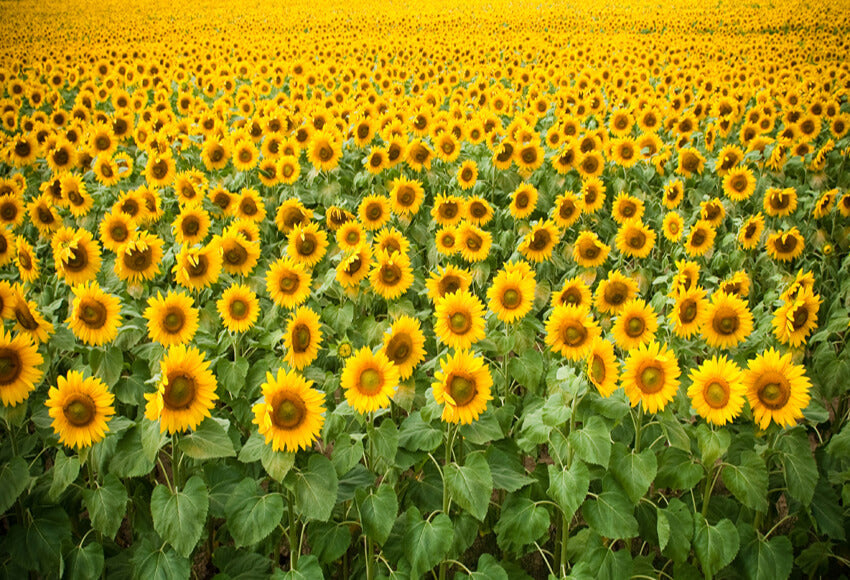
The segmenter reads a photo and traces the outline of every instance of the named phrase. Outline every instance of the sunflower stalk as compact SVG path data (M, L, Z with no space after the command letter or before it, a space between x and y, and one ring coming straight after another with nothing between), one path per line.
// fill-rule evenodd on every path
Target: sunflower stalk
M445 447L445 452L442 477L443 483L443 492L442 513L448 516L451 506L451 501L446 478L445 469L452 461L452 455L455 436L457 432L453 427L452 423L446 422ZM447 574L448 562L444 561L439 564L439 580L445 580Z
M287 504L289 523L287 531L290 549L290 570L294 572L297 569L300 547L298 539L298 521L294 510L295 500L293 492L290 490L287 491Z

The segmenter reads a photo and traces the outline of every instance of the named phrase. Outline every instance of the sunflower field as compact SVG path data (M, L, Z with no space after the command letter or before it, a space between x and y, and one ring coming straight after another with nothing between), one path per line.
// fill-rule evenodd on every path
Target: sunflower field
M850 163L850 5L841 0L751 2L518 0L225 2L8 0L0 3L0 569L1 578L288 579L752 578L850 577Z

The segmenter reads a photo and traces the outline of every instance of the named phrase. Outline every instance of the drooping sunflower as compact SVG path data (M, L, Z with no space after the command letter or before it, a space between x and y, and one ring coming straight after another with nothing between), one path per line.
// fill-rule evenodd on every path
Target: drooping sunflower
M738 241L743 249L748 250L756 248L760 242L765 226L764 216L760 213L749 217L742 225L739 231L738 237Z
M701 256L705 254L713 247L716 236L716 231L709 223L704 220L698 220L691 228L685 243L685 250L688 255L692 257Z
M675 264L677 269L677 272L673 279L671 286L670 296L674 297L678 294L697 286L699 282L700 266L696 262L688 260L677 260Z
M587 376L603 397L609 397L618 388L619 372L619 366L614 353L614 347L612 343L600 337L594 340L587 356Z
M0 329L0 402L7 407L13 407L24 401L40 382L44 372L39 368L43 363L43 357L38 352L38 348L25 333L13 335Z
M525 258L534 262L540 262L548 260L551 256L554 249L560 240L559 232L554 223L549 220L534 223L529 231L524 237L518 248L520 252Z
M71 306L71 313L67 320L68 325L76 337L89 345L101 345L111 341L116 337L121 321L121 303L120 298L104 292L96 282L92 281L84 284L75 285L72 290L75 297Z
M381 351L374 353L365 345L346 361L341 377L341 385L345 392L346 399L350 406L360 413L365 414L389 407L391 399L394 395L399 382L399 370L388 357Z
M459 290L468 290L472 282L472 275L469 270L452 265L439 266L437 270L433 271L426 283L429 298L434 301L448 294L456 292Z
M38 259L33 248L23 236L16 236L14 245L15 251L15 258L14 260L18 270L20 278L25 282L32 282L38 279L40 275L40 269Z
M105 384L97 377L83 377L81 372L70 370L65 377L59 376L57 380L57 386L49 389L46 404L49 416L53 418L52 426L55 433L59 435L59 442L68 447L82 449L102 440L108 430L108 423L115 412L113 405L114 397Z
M468 262L480 262L486 259L489 254L492 242L492 235L487 231L469 222L463 221L457 228L457 242L459 251L464 260Z
M169 348L160 363L160 381L155 392L144 394L147 401L145 415L147 419L160 422L160 431L172 433L195 429L207 417L211 417L211 411L218 397L216 393L217 381L203 353L196 348L180 345Z
M14 306L16 302L16 295L11 284L8 281L0 280L0 318L5 319L12 319L14 316Z
M803 251L806 242L796 226L787 231L778 231L768 236L766 243L766 250L771 259L787 262L791 261L800 256Z
M626 303L637 295L638 289L638 283L632 278L624 275L618 270L611 271L607 278L601 281L597 287L594 297L595 308L601 313L620 314Z
M654 246L656 239L656 233L650 228L642 223L640 219L631 219L624 222L618 232L616 239L616 243L618 250L623 254L635 258L644 258L648 256Z
M199 248L190 248L183 245L176 257L176 262L172 269L177 283L187 289L198 290L210 286L218 280L222 267L223 257L217 243L211 243Z
M832 189L823 193L816 202L811 215L816 219L822 219L828 216L831 211L833 210L838 192L838 189Z
M313 387L313 382L306 379L294 370L286 371L279 369L276 376L266 372L266 382L261 385L263 400L252 407L254 415L253 423L257 424L259 433L265 437L266 444L271 444L274 451L295 452L301 449L308 449L319 436L324 422L324 408L325 394Z
M494 277L487 294L489 308L502 322L511 323L525 316L533 307L536 282L533 273L525 276L518 270L511 270L503 269Z
M369 274L370 285L375 292L387 300L392 300L404 294L412 286L414 278L412 268L406 254L400 253L390 253L384 250L378 250L375 254L375 260Z
M755 191L756 183L756 179L751 170L746 167L735 167L728 171L723 180L723 190L725 195L730 199L734 201L742 201L750 198Z
M288 237L287 252L292 259L308 267L312 267L318 263L324 256L327 250L328 245L327 234L319 229L317 223L309 223L305 225L296 225L290 232Z
M266 276L266 288L273 301L284 308L291 309L303 303L309 296L311 291L312 277L304 265L285 257L278 260L271 265Z
M699 331L703 312L707 311L708 303L705 290L698 286L695 286L677 293L675 297L675 302L669 318L673 324L673 329L676 336L687 339L695 334Z
M301 369L309 365L317 358L322 339L322 333L320 327L320 319L317 313L308 307L303 306L296 309L288 320L284 336L284 343L286 350L285 360L296 369Z
M545 341L553 351L558 353L570 360L577 361L586 357L595 339L600 336L601 331L596 321L587 309L577 306L556 306L546 322L546 334Z
M780 342L793 348L797 347L805 343L809 334L818 326L818 312L822 299L810 290L803 290L787 301L777 310L772 321L774 328L774 333Z
M163 241L150 233L144 231L138 233L135 239L131 240L120 246L117 252L114 269L119 279L132 283L139 283L144 280L150 280L158 273L163 254Z
M529 183L521 183L511 194L511 201L509 205L510 214L516 219L524 219L530 216L534 211L536 207L538 199L538 191L534 186Z
M661 411L674 398L679 386L679 380L680 370L675 353L665 345L652 341L629 352L628 356L625 362L622 378L623 387L633 407L641 404L644 410L651 413Z
M425 339L417 319L407 316L400 316L392 325L388 332L384 335L383 344L381 350L398 369L400 379L405 380L411 376L416 366L424 359L426 352L424 347Z
M658 326L657 317L653 309L643 299L635 298L624 304L612 327L612 331L616 344L621 348L628 351L647 343L654 339Z
M199 314L194 305L192 297L182 293L169 290L164 298L159 291L156 296L150 297L147 302L148 306L143 315L147 321L148 333L150 338L166 347L189 343L193 338L198 328Z
M741 412L744 406L746 389L743 382L744 372L735 362L722 355L704 361L699 367L690 372L691 385L688 389L688 395L694 408L700 416L713 425L724 425L733 421Z
M730 277L720 283L718 289L729 294L734 294L746 299L749 295L751 282L748 274L743 270L738 270Z
M603 243L595 232L587 230L583 230L579 234L573 247L573 258L578 265L587 268L594 268L604 263L607 258L611 247Z
M768 350L748 362L748 369L744 374L744 383L747 390L746 395L753 412L754 419L761 429L766 429L771 421L783 427L793 426L803 415L802 410L808 406L810 399L809 391L811 384L805 373L805 368L792 362L791 353L782 354L770 347Z
M484 359L467 350L459 350L440 360L440 370L434 373L435 382L432 383L433 395L437 404L445 404L441 417L443 421L452 423L469 424L476 420L486 410L487 402L491 399L492 377Z
M748 338L753 330L753 316L744 300L736 295L731 295L721 291L717 291L712 294L710 303L701 316L700 326L702 335L708 345L712 347L725 349L733 348Z
M440 341L455 349L466 349L485 337L484 306L478 297L472 294L466 289L447 294L435 301L435 318L434 331Z
M253 327L259 315L259 302L255 293L247 286L243 284L234 284L225 290L220 298L216 303L217 308L226 329L231 332L244 332Z

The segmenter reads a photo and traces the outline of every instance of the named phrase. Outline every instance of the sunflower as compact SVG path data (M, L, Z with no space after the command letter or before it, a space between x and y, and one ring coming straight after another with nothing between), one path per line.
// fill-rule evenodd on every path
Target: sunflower
M89 345L102 345L113 340L116 336L121 322L121 302L118 297L105 293L95 281L76 285L72 289L75 297L71 306L71 313L67 320L68 325L76 337Z
M234 145L233 156L232 156L234 168L238 171L249 171L257 165L259 158L259 150L252 140L240 140Z
M492 242L492 237L490 233L469 222L462 222L457 229L457 242L460 254L468 262L480 262L486 259L489 254Z
M597 323L587 309L577 306L556 306L546 322L546 333L545 341L553 351L559 353L567 359L577 361L585 358L595 339L600 336L601 331Z
M61 226L61 219L57 214L54 208L52 198L48 193L43 193L27 205L27 211L31 223L36 226L42 236L48 237Z
M46 404L49 416L53 418L52 426L55 433L59 435L59 442L68 447L82 449L102 440L108 430L107 424L114 414L114 396L108 390L107 386L97 377L83 377L81 372L70 370L66 377L58 376L57 386L49 389Z
M580 205L581 201L572 191L567 191L556 198L553 210L553 219L556 225L562 229L566 229L570 227L580 218L581 212Z
M375 175L380 174L388 165L387 150L383 147L372 147L364 162L364 165L368 172Z
M284 336L284 343L286 350L285 360L296 369L301 369L309 365L317 358L322 339L322 333L320 327L320 319L318 314L308 307L299 307L292 314L287 323Z
M716 231L709 223L704 220L698 220L691 228L685 243L685 250L688 255L692 257L701 256L705 254L713 247L716 235Z
M408 255L410 247L410 243L404 235L396 229L391 227L386 227L373 236L373 247L375 251L385 251L391 254L401 254Z
M744 159L744 153L742 149L736 145L728 144L719 151L715 166L715 171L718 176L724 177L739 163Z
M587 376L603 397L609 397L618 388L619 372L619 365L614 354L614 346L608 341L598 337L593 342L587 356Z
M251 274L259 259L261 250L259 241L249 241L244 234L233 229L227 229L213 240L221 255L223 268L228 274L246 276Z
M244 332L253 327L259 315L259 302L254 292L247 286L243 284L234 284L225 290L220 298L216 303L217 308L226 329L231 332Z
M156 188L161 188L169 186L174 179L176 171L176 164L170 153L167 155L151 155L148 160L145 169L145 176L147 184L151 187ZM212 167L207 168L212 170Z
M203 242L209 230L210 222L209 214L198 204L191 203L184 206L173 222L174 237L177 242L181 244L192 245Z
M665 184L663 195L663 204L668 209L675 209L680 204L684 197L684 186L681 180L677 179Z
M325 255L328 245L327 235L324 231L320 231L317 224L313 223L309 223L305 225L296 225L291 231L288 237L287 252L292 259L309 267L316 265ZM259 247L257 251L259 254Z
M818 326L818 311L822 302L821 298L810 290L806 289L798 293L783 304L776 312L773 319L774 333L780 342L793 348L797 347L805 343L809 334Z
M666 212L662 226L662 230L665 238L669 241L674 243L679 241L683 235L684 221L680 214L674 211Z
M14 316L14 306L16 302L16 294L11 284L4 280L0 280L0 318L5 319L12 319Z
M458 224L463 218L463 202L462 198L452 195L440 194L435 198L431 212L431 216L438 225L445 226L453 226Z
M565 306L570 305L581 307L589 310L591 303L591 293L588 284L580 277L576 276L565 281L561 289L553 292L550 303L553 308L563 304Z
M812 215L815 219L821 219L827 216L831 212L835 205L836 197L838 193L838 189L833 189L823 193L817 201L813 210Z
M676 172L686 177L690 177L694 174L701 174L703 170L705 162L705 158L693 147L684 147L679 150L678 159L678 165Z
M296 227L300 225L305 226L309 223L313 216L313 212L305 207L299 199L287 199L278 208L275 219L275 223L278 229L284 234L288 234Z
M0 266L4 266L14 259L17 251L16 246L16 240L10 232L0 224Z
M254 415L253 423L257 424L259 433L265 437L266 444L271 443L273 451L296 452L300 449L308 449L319 436L324 422L324 405L325 395L313 387L313 381L307 380L294 370L286 371L279 369L276 377L267 372L266 382L261 385L263 400L252 407Z
M147 320L148 334L150 338L166 347L189 343L193 338L198 328L199 315L198 310L194 308L193 298L180 292L169 290L165 297L158 291L157 296L148 298L147 302L148 306L144 312L143 317Z
M216 140L212 138L208 138L204 143L201 153L201 160L208 171L220 170L225 168L230 158L230 149L226 142Z
M624 168L630 168L637 164L640 159L640 150L634 140L630 138L622 137L613 141L610 146L611 156L614 162Z
M607 258L611 247L603 243L595 232L587 230L583 230L579 234L573 247L573 258L578 265L587 268L594 268L604 263Z
M434 154L432 150L420 140L416 140L409 144L406 149L405 161L410 168L414 171L429 170Z
M312 277L304 265L285 257L278 260L271 265L266 276L266 285L267 291L274 302L284 308L291 309L303 303L309 296L311 292Z
M24 401L40 382L44 372L39 368L43 363L43 357L38 352L37 345L30 340L27 334L18 334L14 336L0 329L0 400L5 407L12 407Z
M524 219L530 216L534 212L538 199L538 190L532 185L528 183L521 183L511 194L511 201L509 205L510 214L516 219Z
M40 271L39 262L34 250L27 240L22 236L16 236L14 245L15 249L15 263L18 269L20 278L25 282L32 282L38 279L40 275Z
M263 199L255 189L251 188L243 188L236 201L236 206L234 211L235 217L245 220L249 220L258 224L263 222L267 214Z
M22 198L16 195L2 195L0 198L0 225L12 230L16 229L23 224L25 217L25 212Z
M216 392L217 380L203 354L197 348L180 345L169 348L160 364L160 381L155 392L144 394L147 401L145 415L147 419L160 422L160 432L174 433L197 428L204 418L212 416L210 412L218 398Z
M494 211L488 202L482 196L472 196L467 200L466 207L466 215L469 222L477 226L482 226L490 222L494 215Z
M341 377L341 385L345 392L346 399L350 406L360 413L365 414L389 407L391 399L394 395L399 382L399 370L382 350L374 354L369 348L364 346L346 361Z
M99 229L101 242L106 249L115 252L123 244L133 239L136 235L136 225L135 220L128 215L122 212L113 210L102 217Z
M772 259L787 262L791 261L800 256L803 251L806 242L796 227L792 227L789 231L778 231L768 236L766 243L766 250L768 254Z
M535 223L524 237L518 248L521 254L526 258L534 262L540 262L548 260L551 256L554 248L560 241L559 232L554 223L549 220Z
M622 224L627 221L635 219L640 220L643 216L645 208L643 201L632 195L621 192L614 198L611 215L617 223Z
M458 290L458 291L446 294L435 301L435 319L434 330L440 341L455 349L465 349L484 338L485 334L484 306L478 297L472 294L467 290Z
M92 234L86 230L63 227L54 237L52 242L55 266L57 276L63 279L69 284L81 284L94 279L101 267L101 253L99 245L93 238Z
M336 230L335 236L337 244L341 250L350 251L355 249L366 242L366 234L361 223L357 221L348 221Z
M692 405L699 415L714 425L724 425L733 421L741 412L744 406L746 389L743 382L744 374L742 370L735 362L728 359L724 356L714 356L690 372L691 386L687 389Z
M159 271L159 265L163 255L163 241L157 237L146 232L140 232L136 238L121 245L118 249L114 268L117 276L122 280L132 283L138 283L144 280L151 280Z
M26 333L32 341L36 344L47 342L49 338L54 332L54 328L53 324L46 320L38 310L35 302L27 300L21 287L16 285L13 291L15 296L14 315L16 323L13 329L17 332Z
M803 418L802 410L808 406L810 399L809 391L811 384L805 373L805 367L793 363L790 352L783 355L771 348L748 362L748 369L744 374L744 383L747 390L746 395L753 412L754 419L761 429L765 430L772 421L781 426L789 427L795 424L797 419Z
M688 339L699 331L703 313L708 309L708 303L705 290L697 286L678 292L675 297L675 303L669 317L674 326L674 333L679 337Z
M652 308L642 299L634 298L624 304L612 327L612 331L616 344L624 350L631 350L649 342L654 339L658 326L656 314Z
M756 179L751 170L745 167L736 167L728 171L723 180L723 190L725 195L730 199L734 201L742 201L750 198L755 191L756 183Z
M677 272L673 279L671 286L670 295L674 297L678 294L697 286L699 281L700 267L696 262L685 260L677 260L675 264L677 268Z
M760 242L765 226L764 216L760 213L749 217L742 225L738 234L738 241L742 249L749 250L756 248Z
M582 184L582 197L581 201L582 207L582 211L587 214L594 213L603 207L606 199L606 188L603 182L596 177L587 177Z
M417 319L407 316L401 316L394 322L389 330L384 336L381 352L397 367L400 379L405 380L411 376L415 367L424 360L426 352L424 347L425 339Z
M452 265L440 266L436 271L431 272L430 276L426 283L429 298L434 301L448 294L456 292L460 290L464 291L468 290L472 282L472 275L468 270Z
M508 138L497 145L492 158L492 164L497 170L506 171L513 165L514 159L514 155L516 148L515 144Z
M584 179L600 177L604 169L604 159L599 151L589 151L589 152L582 154L577 161L576 167L580 176Z
M106 187L112 187L120 181L121 177L118 166L115 160L110 157L106 157L99 155L92 167L92 171L97 181L102 185Z
M456 173L456 177L458 184L462 190L467 190L472 188L476 183L478 176L478 168L476 162L472 160L466 160L461 165Z
M502 322L511 323L525 316L533 307L536 284L533 274L524 275L518 270L510 271L504 268L494 277L487 294L489 308Z
M719 199L714 198L705 201L700 204L700 217L712 227L716 228L722 223L726 215L726 210L722 203Z
M748 338L753 330L753 316L743 299L735 295L730 295L718 290L713 294L709 305L702 313L700 323L702 336L710 347L729 349L736 346Z
M301 167L296 157L289 155L285 155L276 160L276 174L280 182L284 184L290 185L296 182L301 172Z
M842 217L846 218L850 217L850 193L845 193L841 198L837 204L838 210Z
M418 213L424 198L424 190L420 181L399 177L391 182L392 188L390 192L391 205L393 213L402 216L410 216Z
M492 400L491 390L493 382L489 369L484 359L467 350L460 350L440 360L440 370L434 373L435 380L432 384L433 395L437 403L445 405L441 417L443 421L452 423L469 424L476 420L486 409L488 400Z
M435 233L435 243L437 251L442 254L448 256L455 254L459 251L457 228L453 226L443 226Z
M333 169L337 166L342 155L342 149L341 145L331 134L324 131L318 131L313 134L307 149L309 160L314 167L319 170L328 171Z
M391 206L390 201L387 197L379 195L370 195L363 198L358 207L358 216L364 228L371 231L379 229L385 225L389 221L391 214Z
M618 232L616 239L616 243L618 250L623 254L635 258L644 258L648 256L654 246L656 238L655 232L638 219L631 219L624 222Z
M186 288L193 290L199 290L210 286L218 280L222 267L223 257L218 245L214 243L198 248L182 247L176 256L176 262L172 269L177 283Z
M601 313L620 314L624 306L628 301L635 297L638 291L638 284L633 278L625 276L617 270L615 270L609 273L608 277L600 282L596 290L594 298L596 309Z
M660 411L674 398L678 390L680 370L675 354L666 345L653 341L630 351L625 362L622 380L624 389L633 407L642 404L643 409L648 412L653 413Z
M782 189L770 188L765 191L763 202L763 209L768 216L775 217L786 217L792 214L796 210L798 203L797 191L792 187Z
M385 250L378 250L375 254L375 262L372 266L369 275L370 285L375 292L387 300L393 300L404 294L411 286L414 280L413 271L406 254L400 253L391 253Z

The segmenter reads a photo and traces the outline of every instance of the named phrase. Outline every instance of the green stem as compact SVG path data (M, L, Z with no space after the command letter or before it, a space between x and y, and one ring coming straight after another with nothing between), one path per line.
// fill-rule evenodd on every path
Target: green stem
M450 497L445 474L445 467L452 461L452 450L454 439L454 434L451 423L447 423L446 431L444 465L442 477L443 481L443 492L442 513L448 516L451 505ZM439 564L439 580L445 580L447 573L448 563L444 561Z
M643 406L639 405L636 418L634 418L635 424L635 453L638 454L640 453L641 441L641 435L643 419Z
M721 469L716 469L712 466L707 478L704 490L701 514L704 519L707 515L711 494L715 485Z
M368 536L364 535L365 546L366 556L366 574L367 580L374 580L375 575L374 568L374 546L371 540Z
M561 531L561 540L559 548L559 572L562 577L567 576L567 557L570 526L570 520L562 512Z
M180 464L182 460L182 454L178 448L179 436L175 432L172 436L171 462L174 488L176 490L180 488L182 482L180 478Z
M295 571L297 568L299 552L299 547L297 529L297 519L295 513L294 506L295 500L292 491L287 491L287 503L289 520L288 533L290 548L290 570Z

